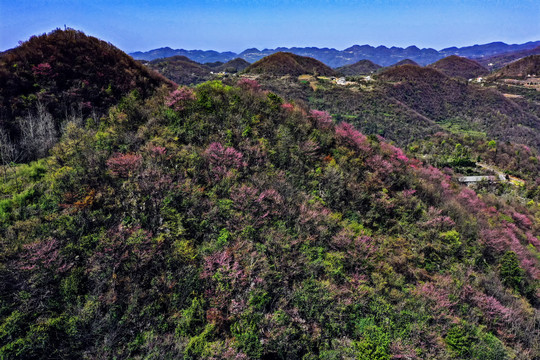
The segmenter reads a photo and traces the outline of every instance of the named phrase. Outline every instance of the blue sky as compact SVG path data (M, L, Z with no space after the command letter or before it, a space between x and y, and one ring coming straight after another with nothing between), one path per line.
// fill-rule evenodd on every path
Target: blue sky
M265 48L300 46L331 47L341 49L357 44L396 46L405 47L411 45L440 49L451 46L463 46L499 41L510 43L521 43L540 39L540 0L443 0L439 1L417 0L373 1L323 0L300 1L286 0L256 0L252 1L224 0L151 1L147 0L97 0L89 1L67 0L0 0L0 50L11 48L35 34L40 34L65 25L110 42L126 51L147 50L165 46L174 48L228 50L238 52L250 47Z

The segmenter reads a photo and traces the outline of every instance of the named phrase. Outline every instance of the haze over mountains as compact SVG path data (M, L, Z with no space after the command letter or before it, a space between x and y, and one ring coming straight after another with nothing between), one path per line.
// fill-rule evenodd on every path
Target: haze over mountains
M179 55L185 56L194 61L201 63L216 62L226 62L237 58L241 58L251 63L255 62L269 55L279 52L287 52L316 59L334 68L355 63L365 59L382 66L389 66L405 59L410 59L421 65L426 65L451 55L456 55L469 58L485 58L504 53L529 50L540 46L540 40L521 44L508 44L501 42L494 42L486 44L463 47L451 47L440 50L429 48L421 49L415 46L410 46L406 48L381 46L375 47L368 45L355 45L343 50L339 50L331 48L303 47L294 47L290 48L282 47L260 50L255 48L247 49L238 54L233 52L219 52L212 50L195 50L173 49L166 47L143 52L129 53L137 60L152 60Z

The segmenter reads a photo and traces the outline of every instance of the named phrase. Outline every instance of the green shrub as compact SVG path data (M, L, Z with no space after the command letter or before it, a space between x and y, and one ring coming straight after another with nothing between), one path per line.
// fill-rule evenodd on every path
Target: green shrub
M188 309L182 310L180 319L178 324L176 328L176 336L192 336L200 332L203 326L205 321L204 300L198 297L194 297Z
M503 255L500 261L500 274L503 281L506 285L518 291L523 283L524 270L520 267L518 258L515 252L509 251Z
M468 330L463 323L459 325L454 325L448 332L445 338L446 343L452 352L461 357L466 357L470 355L472 344L473 339L472 339Z
M240 349L252 359L257 359L261 357L263 350L260 339L260 335L257 324L259 320L257 316L246 315L242 319L231 326L231 332L237 342Z
M201 358L208 346L214 331L214 324L207 324L202 332L198 335L191 337L185 349L184 355L184 359L188 360Z
M356 354L356 358L362 360L388 360L391 358L389 353L388 353L390 341L390 336L384 329L374 324L372 319L365 319L365 321L361 321L356 331L361 337L361 340L353 342Z
M483 332L479 334L479 341L473 345L472 351L472 358L480 360L502 360L509 359L509 356L503 344L497 337L490 333L483 333Z

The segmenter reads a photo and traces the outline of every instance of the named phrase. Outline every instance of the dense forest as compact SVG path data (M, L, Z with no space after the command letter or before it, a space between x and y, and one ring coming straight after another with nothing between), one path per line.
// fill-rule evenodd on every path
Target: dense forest
M403 151L375 133L365 135L350 123L325 111L310 109L310 101L292 101L246 77L207 82L191 87L175 85L136 65L140 78L115 101L106 97L111 106L97 114L77 113L67 118L49 109L59 132L47 153L18 162L2 163L0 178L0 359L437 359L536 359L540 351L540 263L540 208L535 199L470 189L455 182L453 168L439 163L468 158L498 165L503 154L521 154L503 167L529 179L536 178L535 151L516 144L487 143L465 137L458 139L442 134L414 142ZM44 45L70 32L57 31L39 38ZM417 119L431 125L433 134L440 128L434 121L408 110ZM2 98L3 104L14 104L16 93ZM89 88L101 86L99 75L89 81ZM97 41L78 32L82 43ZM12 112L12 121L17 122L25 115ZM44 61L37 59L27 65L31 69ZM398 112L405 123L407 112Z

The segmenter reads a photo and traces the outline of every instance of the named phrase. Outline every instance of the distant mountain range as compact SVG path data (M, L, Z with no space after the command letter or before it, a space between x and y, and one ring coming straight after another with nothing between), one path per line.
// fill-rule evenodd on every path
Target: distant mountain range
M260 50L255 48L247 49L239 54L232 52L219 52L211 50L195 50L173 49L168 47L156 49L145 52L134 52L129 55L138 60L152 60L179 55L184 56L199 63L227 62L236 58L240 58L252 63L277 52L288 52L298 55L314 58L334 68L356 63L360 60L369 60L382 66L389 66L405 59L410 59L421 65L430 64L450 55L458 55L462 57L481 59L505 53L528 50L540 46L540 41L521 44L508 44L501 42L494 42L486 44L463 47L451 47L440 50L429 48L421 49L415 46L410 46L406 48L381 46L375 47L368 45L355 45L343 50L339 50L331 48L300 47L268 49Z

